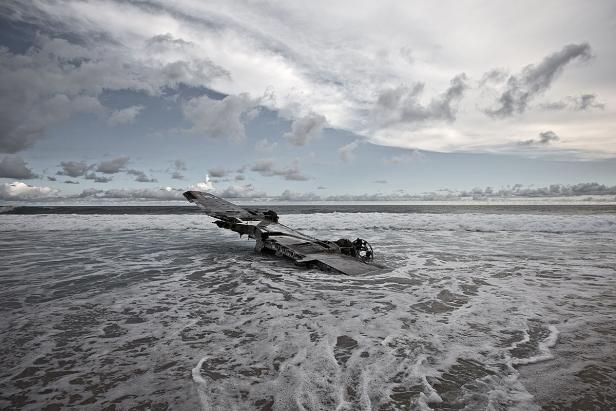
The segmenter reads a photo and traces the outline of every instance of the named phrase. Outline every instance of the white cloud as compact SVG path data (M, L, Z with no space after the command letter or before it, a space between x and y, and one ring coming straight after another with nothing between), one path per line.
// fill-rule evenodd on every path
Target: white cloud
M313 193L306 193L294 192L288 189L283 191L277 199L283 201L317 201L321 200L321 197Z
M70 197L70 198L91 199L146 200L182 200L183 198L182 194L183 190L167 187L165 188L142 188L136 189L132 188L112 189L107 190L87 189L82 191L79 195Z
M266 138L258 141L255 145L255 150L259 152L271 152L275 150L279 143L275 142L271 142Z
M385 163L390 164L411 163L425 160L426 156L418 150L412 150L412 151L393 156L384 160Z
M209 175L206 175L205 180L201 182L196 183L192 188L199 191L213 191L215 188L213 182L210 181Z
M113 111L110 115L108 119L108 124L114 126L122 124L132 123L144 108L144 106L138 105L122 109Z
M243 185L233 185L229 186L224 189L215 191L215 194L221 197L226 198L262 198L267 197L267 193L261 191L257 191L252 184L247 184Z
M370 141L385 145L443 151L483 150L510 142L515 136L528 135L565 123L571 133L563 143L567 149L616 154L616 142L611 134L616 127L616 88L612 80L613 12L609 2L601 2L579 14L579 3L554 6L550 2L535 9L530 20L526 9L515 2L487 4L480 8L464 0L446 7L426 1L407 3L387 2L333 3L322 0L309 3L265 3L186 0L172 3L155 0L146 3L88 0L57 5L48 1L13 3L7 7L19 9L9 14L15 18L39 22L49 28L70 26L73 35L86 43L80 46L60 39L38 39L38 49L22 57L2 51L1 96L6 102L19 102L0 117L4 129L0 149L11 153L29 146L51 126L77 112L108 112L98 100L101 90L142 90L154 96L164 87L175 87L180 83L214 89L241 100L242 95L258 96L271 89L275 98L262 99L261 104L280 110L284 117L301 119L313 113L326 117L329 126L364 134ZM232 102L213 104L207 100L185 101L186 118L194 122L193 130L217 138L241 139L244 134L242 113ZM524 94L528 91L533 97L543 92L548 101L560 101L567 96L600 93L597 98L606 105L604 110L570 110L538 110ZM496 89L493 94L477 86L490 67L503 67L521 87ZM570 53L558 54L567 44L588 42L598 57L583 64L549 65L569 61ZM465 71L469 85L476 85L464 91L464 98L449 98L442 92L450 87L449 81ZM547 69L529 72L544 74L548 82L534 81L523 73L528 65ZM378 105L391 93L400 96L387 111ZM290 140L302 143L304 134L291 131ZM413 95L413 84L424 83L422 95ZM227 125L210 116L214 111L231 121ZM480 108L490 108L498 118L486 118ZM506 100L508 90L515 100L511 111ZM510 111L518 114L517 122L506 118ZM488 84L498 84L498 74Z
M361 143L360 140L356 140L343 146L338 149L341 159L346 162L350 161L355 158L355 152Z
M226 138L236 142L245 139L245 133L244 120L257 106L257 101L252 99L246 94L227 96L221 100L212 99L206 96L197 97L189 100L183 104L183 113L193 124L190 131L198 133L204 133L207 137L216 138Z
M12 183L4 183L0 184L0 199L5 200L38 200L57 197L60 191L47 187L32 186L22 182L14 182Z

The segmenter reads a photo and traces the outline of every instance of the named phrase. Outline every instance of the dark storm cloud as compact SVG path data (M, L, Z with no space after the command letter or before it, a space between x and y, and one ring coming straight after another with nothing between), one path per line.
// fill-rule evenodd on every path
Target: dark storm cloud
M407 124L433 120L443 120L451 122L455 121L457 105L464 95L464 91L468 88L466 75L462 73L452 79L448 88L440 95L432 99L428 105L421 105L420 97L424 89L424 83L417 83L412 87L400 86L396 88L384 90L380 93L371 114L379 125Z
M96 167L96 172L101 172L105 174L114 174L124 170L130 159L128 156L121 156L113 159L100 162Z
M3 158L0 162L0 178L30 179L39 177L28 167L26 162L20 157L7 157L9 156Z
M291 131L285 133L283 137L288 140L292 144L298 146L303 146L311 140L319 136L323 128L326 124L326 118L320 114L311 113L309 115L295 119L291 126Z
M559 136L551 130L539 133L539 139L531 139L522 141L517 144L528 146L533 145L547 145L553 142L556 142L560 140Z
M560 101L558 101L541 104L541 107L547 110L560 110L583 111L594 109L598 109L602 110L605 109L605 105L597 101L597 96L594 94L583 94L579 96L569 96Z
M62 171L58 171L56 175L65 175L71 177L79 177L85 175L88 170L89 170L90 166L86 163L82 161L81 162L73 161L62 161L60 164L62 168Z
M509 76L504 89L498 100L496 107L492 109L485 110L485 113L492 117L508 117L525 111L530 100L550 87L555 78L562 72L565 66L574 60L586 61L591 58L592 52L590 45L586 43L580 44L571 44L566 46L561 50L546 57L538 64L526 66L520 74Z
M130 175L135 176L135 180L133 181L151 183L158 181L154 178L151 178L147 176L145 172L140 170L134 169L130 169L125 172Z
M92 172L88 173L83 177L87 180L92 180L97 183L107 183L111 181L112 181L112 177L100 176Z
M297 161L292 162L289 166L280 169L275 167L273 160L258 160L249 170L256 172L265 177L278 176L282 177L286 180L295 181L304 181L310 179L303 174L299 168L299 165Z

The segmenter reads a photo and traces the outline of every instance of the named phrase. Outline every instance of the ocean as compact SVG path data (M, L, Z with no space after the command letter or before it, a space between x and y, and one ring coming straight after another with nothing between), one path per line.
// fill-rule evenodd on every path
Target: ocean
M254 242L218 228L194 206L54 206L4 207L0 213L0 311L0 409L208 410L315 410L478 409L499 410L616 409L616 207L612 205L314 205L273 205L282 223L322 239L364 238L374 246L375 261L389 268L371 276L355 277L298 268L288 261L253 252Z

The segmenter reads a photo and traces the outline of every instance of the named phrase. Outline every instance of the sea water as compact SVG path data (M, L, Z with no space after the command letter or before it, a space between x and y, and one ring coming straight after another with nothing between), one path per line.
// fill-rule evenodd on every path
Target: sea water
M313 205L309 208L284 207L280 222L322 239L364 238L374 246L376 262L389 268L371 276L355 277L298 268L286 260L254 253L254 242L217 228L209 217L192 211L100 209L95 213L54 208L0 215L0 395L0 409L226 409L324 410L457 409L608 409L616 407L616 214L612 208L483 208L397 209L357 207L340 212Z

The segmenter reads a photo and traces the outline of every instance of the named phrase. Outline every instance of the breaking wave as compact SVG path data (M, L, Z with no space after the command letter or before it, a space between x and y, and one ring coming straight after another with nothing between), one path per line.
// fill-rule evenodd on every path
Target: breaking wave
M616 233L616 215L605 214L589 215L473 214L404 214L382 213L316 213L285 215L281 216L281 222L291 227L308 231L318 231L323 229L325 220L330 230L361 230L381 232L400 231L439 231L508 232L567 233ZM95 231L162 230L211 229L212 218L203 215L63 215L0 215L0 231L35 231L43 227L47 230Z

